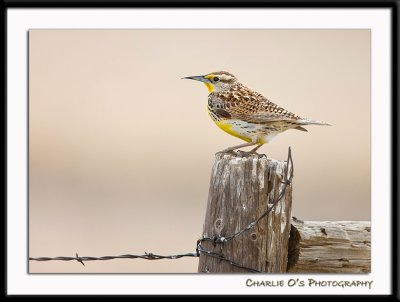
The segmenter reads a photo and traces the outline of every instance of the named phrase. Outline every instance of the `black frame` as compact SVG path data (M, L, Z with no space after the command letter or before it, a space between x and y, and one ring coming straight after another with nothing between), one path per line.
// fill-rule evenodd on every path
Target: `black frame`
M398 278L400 267L398 259L400 247L398 231L400 225L397 220L400 215L400 209L397 204L398 198L398 183L397 179L399 166L397 160L398 148L397 133L398 125L397 118L399 114L397 103L398 97L398 87L400 83L397 76L399 71L398 58L399 41L398 37L399 19L398 0L367 1L357 0L348 1L344 0L330 0L326 1L310 0L305 1L297 0L252 0L248 1L226 0L157 0L153 1L139 0L99 0L71 0L67 1L47 0L3 0L2 16L4 27L1 38L4 44L4 55L3 59L4 65L4 110L5 160L4 178L7 180L7 87L7 8L14 8L128 8L212 8L336 8L389 8L392 12L391 33L392 49L392 59L391 78L392 90L391 118L392 126L391 141L392 145L391 156L392 168L391 172L392 202L392 280L390 295L362 296L356 296L362 298L372 297L400 300L400 282ZM7 203L4 201L5 225L4 231L5 239L5 247L4 251L6 256L4 262L5 297L16 297L20 295L7 295ZM328 298L325 296L305 295L304 298ZM291 297L282 295L268 297ZM7 200L7 189L5 189L5 200ZM51 297L39 295L38 297ZM341 295L338 297L347 297Z

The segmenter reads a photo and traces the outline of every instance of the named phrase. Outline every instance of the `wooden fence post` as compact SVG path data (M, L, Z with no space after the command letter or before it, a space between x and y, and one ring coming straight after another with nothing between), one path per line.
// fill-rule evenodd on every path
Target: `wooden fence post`
M371 273L371 225L369 221L301 221L293 218L289 241L288 272L293 273Z
M286 272L287 268L289 234L291 226L292 183L285 185L287 162L270 159L263 155L238 152L239 153L220 153L216 154L211 176L207 208L203 230L203 238L214 238L225 239L243 229L251 223L257 220L278 197L281 192L285 189L283 196L269 214L258 222L255 226L226 242L201 241L201 246L198 272L250 272L241 266L249 268L254 271L267 272ZM289 172L293 169L289 164Z

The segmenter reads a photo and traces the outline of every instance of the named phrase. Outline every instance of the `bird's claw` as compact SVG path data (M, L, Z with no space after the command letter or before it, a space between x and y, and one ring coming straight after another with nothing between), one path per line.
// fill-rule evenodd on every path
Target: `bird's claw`
M237 150L236 153L236 154L244 156L244 155L248 155L251 153L248 151Z
M235 150L225 149L220 151L219 151L215 154L221 154L225 153L236 154Z
M258 155L258 153L256 152L251 151L233 150L226 150L228 151L223 150L219 152L217 152L217 154L221 154L226 153L224 154L229 154L237 156L246 157L244 156L254 155Z

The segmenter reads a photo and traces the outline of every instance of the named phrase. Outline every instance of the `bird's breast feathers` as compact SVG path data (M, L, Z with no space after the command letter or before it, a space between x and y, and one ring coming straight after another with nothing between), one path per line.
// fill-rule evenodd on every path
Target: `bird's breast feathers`
M215 124L221 129L226 132L247 142L255 142L261 144L267 143L274 138L277 133L278 135L279 130L274 128L258 124L253 124L243 121L239 120L227 119L223 119L215 122Z
M243 128L238 125L241 121L223 120L219 120L221 121L215 121L215 123L219 128L228 133L234 136L249 142L253 141L253 139L249 134L251 133L246 132Z

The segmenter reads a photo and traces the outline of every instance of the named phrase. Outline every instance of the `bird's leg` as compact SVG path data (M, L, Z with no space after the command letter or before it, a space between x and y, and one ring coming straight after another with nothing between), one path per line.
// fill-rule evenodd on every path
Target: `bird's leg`
M256 153L256 151L264 144L260 144L254 148L248 152L252 153Z
M225 149L219 152L222 152L220 153L226 152L230 152L235 150L239 148L245 147L252 146L258 143L254 142L249 142L251 143L247 143L235 146Z

